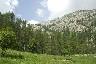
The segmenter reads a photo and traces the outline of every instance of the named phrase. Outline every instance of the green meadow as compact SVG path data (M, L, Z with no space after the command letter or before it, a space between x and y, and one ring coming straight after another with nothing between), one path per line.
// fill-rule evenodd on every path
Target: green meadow
M23 52L12 50L11 51L10 49L6 51L5 56L1 57L3 56L0 55L0 64L96 64L96 54L82 54L84 55L80 54L73 55L67 56L68 55L64 56L59 56L55 55L57 56L53 55L41 54L35 54L28 52ZM0 50L0 54L1 53L2 50Z

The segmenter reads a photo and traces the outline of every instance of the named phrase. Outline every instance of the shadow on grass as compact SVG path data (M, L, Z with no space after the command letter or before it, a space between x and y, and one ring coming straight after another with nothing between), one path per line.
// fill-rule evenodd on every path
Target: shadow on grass
M14 59L14 58L17 59L24 59L24 56L21 54L13 54L3 53L5 54L1 54L1 57L9 58Z

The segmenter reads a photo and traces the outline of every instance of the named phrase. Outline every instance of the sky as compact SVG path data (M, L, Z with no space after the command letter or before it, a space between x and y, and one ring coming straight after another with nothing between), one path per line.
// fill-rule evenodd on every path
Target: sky
M62 15L67 14L77 10L92 9L96 9L96 0L0 0L0 12L5 13L9 11L12 12L14 12L17 17L22 17L20 18L28 20L28 23L35 24L39 23L43 21L43 22L49 20L59 17L64 16Z

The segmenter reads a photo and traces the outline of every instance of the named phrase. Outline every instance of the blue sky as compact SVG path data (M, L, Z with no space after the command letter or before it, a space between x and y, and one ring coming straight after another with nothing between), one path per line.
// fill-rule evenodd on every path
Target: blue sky
M20 18L28 20L29 23L34 24L44 21L45 21L59 17L64 16L62 15L67 14L69 13L77 10L88 9L96 9L96 0L0 0L0 10L2 13L6 13L6 12L10 11L15 13L17 17L22 17Z
M15 13L18 15L16 16L20 16L24 18L24 19L31 20L31 19L39 21L44 20L48 17L49 12L48 12L47 8L45 8L39 3L43 1L41 0L20 0L19 2L19 6L16 8ZM40 16L39 13L41 9L41 15L44 15L44 17ZM43 8L44 11L42 11Z

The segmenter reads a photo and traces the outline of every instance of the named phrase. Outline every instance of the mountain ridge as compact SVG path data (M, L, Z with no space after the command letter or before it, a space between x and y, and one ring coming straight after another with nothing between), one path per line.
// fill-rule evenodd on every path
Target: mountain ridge
M94 10L80 10L70 13L59 18L53 19L55 20L50 20L50 21L44 24L41 23L41 25L37 24L35 26L36 29L39 29L36 27L42 28L44 30L43 26L45 26L49 28L51 30L59 31L57 30L62 31L66 28L69 28L70 31L85 31L83 30L87 29L87 27L91 25L92 21L96 16L96 9L92 9ZM38 27L38 25L39 25L39 26Z

